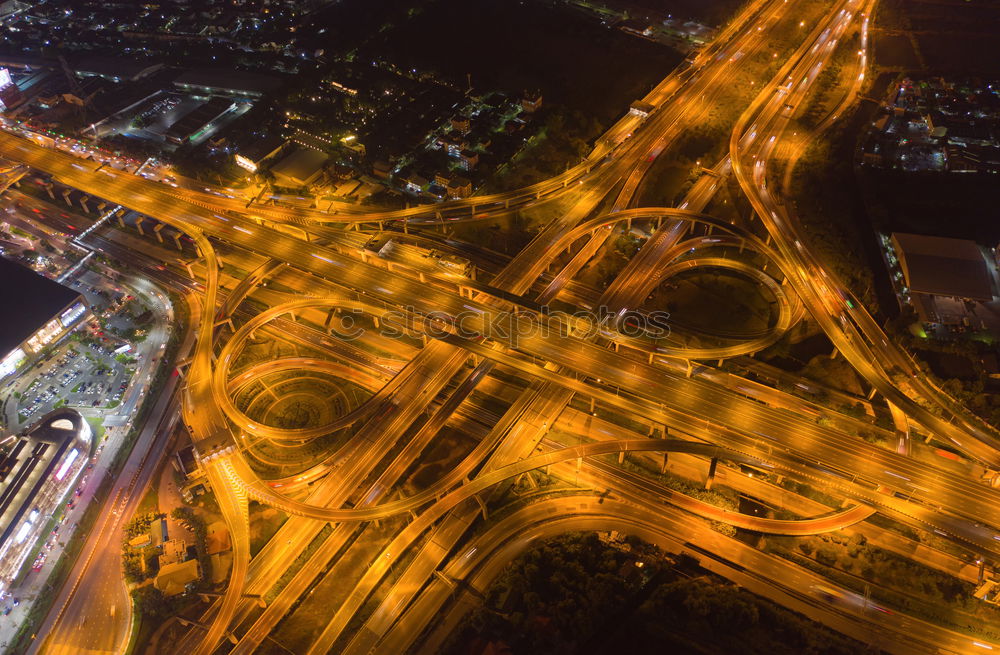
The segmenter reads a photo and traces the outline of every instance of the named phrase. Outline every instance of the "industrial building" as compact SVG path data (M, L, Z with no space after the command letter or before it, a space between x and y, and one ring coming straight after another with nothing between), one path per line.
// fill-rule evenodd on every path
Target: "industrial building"
M166 139L177 145L181 145L195 139L223 117L226 113L236 109L237 104L226 98L212 98L212 99L188 113L170 127L166 133Z
M87 317L89 313L88 304L82 295L25 267L0 257L0 278L5 281L0 287L0 302L6 309L5 321L0 322L0 378L10 375L28 363L47 346L54 343Z
M232 70L210 69L197 69L184 72L174 80L175 87L181 91L203 95L222 96L235 98L256 99L276 90L282 85L280 80L270 76Z
M86 420L75 410L63 408L50 412L23 434L6 436L0 443L0 594L9 588L40 538L52 529L52 519L57 516L67 493L71 490L89 458L91 430Z
M271 171L274 175L278 185L295 188L306 187L319 178L329 157L326 153L307 147L298 146L281 160L271 167Z
M958 239L903 233L893 233L890 240L901 270L906 288L912 303L921 319L926 322L944 324L956 324L962 322L965 317L964 303L968 301L989 302L994 298L995 290L986 255L981 247L973 241Z

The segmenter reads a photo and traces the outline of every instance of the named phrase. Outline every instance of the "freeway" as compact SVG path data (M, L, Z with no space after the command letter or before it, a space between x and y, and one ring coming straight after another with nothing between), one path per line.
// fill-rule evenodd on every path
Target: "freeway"
M576 212L571 212L564 220L561 225L557 225L551 232L557 235L566 227L571 226L577 219L573 217L577 215L582 215L583 207L590 207L603 193L598 193L583 197L582 201L578 203ZM523 280L530 280L532 276L530 269L526 271L521 271L516 275ZM530 262L533 261L537 262L544 259L543 257L532 256L530 252L527 258L523 258ZM541 244L541 250L547 250L543 239L539 239L532 245ZM499 286L507 286L512 283L517 287L518 282L504 280ZM329 259L322 256L317 257L329 261ZM244 227L242 231L247 231ZM508 268L508 270L517 270Z
M471 539L430 584L378 646L380 652L403 652L433 619L441 621L416 653L433 653L465 613L482 602L482 595L506 564L539 541L571 531L616 531L636 535L670 553L686 553L700 560L702 565L756 593L762 595L867 644L873 641L885 651L902 655L938 653L938 647L947 647L957 653L978 652L969 637L908 616L874 611L874 604L865 605L857 595L777 557L766 554L712 530L688 516L669 507L646 508L627 497L602 498L581 494L543 500L514 512ZM842 600L830 602L814 591L817 586L838 589ZM704 555L705 550L720 554L716 560Z
M589 244L553 280L542 297L555 296L612 231L589 227L586 219L622 178L626 181L614 208L626 207L648 167L648 157L704 111L705 101L727 80L726 63L710 57L701 64L707 72L686 73L684 81L662 87L672 100L598 167L583 173L572 210L548 227L487 286L469 281L436 280L431 286L350 258L341 250L304 242L258 221L376 222L391 219L381 213L339 218L277 208L253 208L254 218L222 201L167 191L118 173L80 171L53 154L40 152L5 134L0 139L4 148L67 182L157 217L193 236L206 263L206 309L202 312L199 346L192 363L184 414L230 524L235 548L232 582L197 652L210 653L228 629L241 604L239 597L250 566L245 523L247 496L252 495L299 514L330 520L357 520L386 511L392 502L341 508L362 473L377 464L438 389L454 378L470 352L485 359L434 416L439 427L489 369L499 362L539 381L507 420L514 438L488 439L493 467L451 494L471 493L493 477L512 470L503 464L532 447L574 392L600 399L603 405L653 419L738 452L752 452L788 470L810 470L813 477L862 503L911 516L995 553L991 533L973 534L947 515L997 515L998 498L972 482L938 472L931 466L887 453L836 430L814 425L807 417L791 416L700 380L685 379L654 365L656 351L640 351L649 362L637 361L627 347L618 353L573 334L552 337L531 333L518 341L491 337L488 343L448 335L432 342L390 383L401 390L365 404L339 428L369 419L357 436L358 458L323 481L323 492L297 504L260 481L235 449L246 436L231 434L228 418L252 436L300 441L317 435L281 432L252 421L226 404L234 387L227 368L242 340L233 337L220 366L212 360L213 327L234 308L216 312L217 257L208 236L267 256L269 269L284 263L362 293L365 300L331 296L308 300L313 304L376 312L403 308L416 323L435 312L478 314L471 324L485 334L485 314L506 303L533 304L521 298L550 263L559 243L587 235ZM698 213L692 210L649 209L594 219L616 224L640 216L669 219L657 232L649 248L608 296L622 307L635 306L645 296L642 285L686 266L734 266L768 286L783 303L781 329L787 328L798 314L790 306L796 302L775 280L746 265L703 254L676 262L680 220ZM443 517L470 496L449 496L424 511L393 543L401 549L413 543L424 516ZM736 178L746 177L746 147L769 120L757 118L757 125L740 129L732 159ZM721 357L748 351L676 348L661 354L685 358ZM268 551L271 580L293 553L292 541ZM324 635L336 636L362 601L342 609ZM464 531L463 514L439 535L443 543L453 543ZM772 259L793 280L795 264L780 247ZM760 29L749 29L736 46L761 45ZM794 287L814 313L821 308L814 293ZM537 315L515 320L516 327L536 328L541 320ZM252 287L269 273L264 267L244 287ZM434 433L429 426L412 444L425 443ZM474 215L477 198L459 208ZM814 69L818 58L791 65ZM833 16L836 29L844 29L849 20ZM260 323L289 311L283 305ZM884 493L879 487L904 493L905 499ZM420 453L416 444L399 465ZM853 521L869 510L866 506L848 517ZM352 599L367 598L361 586ZM323 368L303 361L301 369ZM347 532L338 530L336 539L347 539ZM265 370L248 373L248 381Z
M871 316L840 282L836 281L808 245L808 238L803 236L787 203L782 203L766 185L767 160L787 131L784 108L786 100L777 90L794 86L796 92L804 92L815 79L815 72L823 54L833 48L821 48L800 59L795 68L784 69L775 76L741 118L731 137L730 152L735 175L781 254L782 268L788 273L790 282L827 334L856 370L890 402L940 438L947 438L964 452L992 466L999 462L997 433L962 409L961 405L927 380L911 357L893 344ZM873 2L862 2L851 12L844 13L835 32L825 38L833 39L845 29L854 15L861 16L865 33ZM761 138L748 142L742 135L749 124ZM865 58L861 56L855 88L859 88L864 75ZM932 404L935 412L924 407L913 399L920 398Z
M817 446L821 445L823 440L831 437L830 431L794 418L775 414L770 410L750 401L742 402L738 399L720 399L725 410L721 410L718 403L710 402L706 403L704 398L695 397L687 410L696 416L714 416L738 426L745 426L752 440L754 433L764 434L771 438L802 436L794 439L796 447L801 444L815 456ZM620 388L628 388L639 395L653 391L654 406L659 406L658 399L669 398L674 402L691 394L680 391L685 387L698 384L693 381L663 380L671 386L665 388L651 389L639 376L662 377L662 372L648 370L641 364L632 362L612 352L602 350L595 360L594 379L621 372L625 378L611 381ZM835 441L830 442L830 449L823 455L822 460L838 467L845 467L842 453L860 450L857 460L859 464L854 470L866 472L879 477L891 488L899 485L899 481L882 473L879 464L885 465L885 470L892 470L913 480L912 484L928 489L939 487L937 483L928 484L908 475L906 469L922 466L916 462L881 462L886 455L873 447L858 446L858 439L845 438L843 445L835 445ZM996 500L989 499L990 491L967 481L948 480L949 484L957 484L959 488L942 503L952 507L963 507L963 514L975 516L997 515L989 509ZM559 357L552 357L571 370L579 370L580 364L589 361L579 356L579 352L571 352ZM299 261L312 268L321 263L310 257L310 249ZM266 243L288 248L284 243L278 243L284 236L273 233ZM419 291L410 292L410 297L423 297L431 295L426 286L421 286ZM711 396L715 391L698 388L696 396ZM929 480L938 476L927 466L923 475ZM236 239L240 238L241 231L229 230L226 237ZM403 284L398 280L383 279L374 281L377 286L380 281L389 284ZM667 417L661 410L652 415L663 416L664 422L673 421L675 417ZM382 275L378 270L368 270L367 276L374 277ZM433 303L437 309L450 303ZM360 272L349 277L364 278ZM713 429L705 436L712 438ZM807 438L809 433L820 438ZM248 240L245 245L252 246L252 240ZM585 343L578 348L586 348ZM538 353L544 357L548 353ZM209 219L206 224L213 224ZM300 252L303 244L299 243ZM922 495L916 491L915 496ZM311 249L318 246L307 246ZM455 300L450 305L455 306Z

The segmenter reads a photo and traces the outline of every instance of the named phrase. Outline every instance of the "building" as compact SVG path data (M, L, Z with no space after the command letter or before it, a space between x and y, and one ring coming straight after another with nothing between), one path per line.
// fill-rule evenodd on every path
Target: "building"
M450 123L451 129L462 134L467 134L471 129L471 123L468 116L460 115L451 116Z
M646 21L639 19L627 19L619 23L618 27L623 31L637 36L650 37L653 33L653 28Z
M270 171L274 174L276 183L281 186L297 188L308 186L319 178L328 159L328 155L315 149L297 145L293 151L271 167Z
M245 147L241 147L235 157L235 163L248 171L256 172L262 163L278 154L286 144L285 138L276 135L268 135L249 144Z
M173 143L180 145L186 143L190 140L196 140L209 130L211 126L229 112L236 108L237 104L226 98L213 98L185 115L179 120L170 126L166 133L166 138Z
M526 113L533 113L540 109L542 105L543 98L540 91L529 92L525 91L521 99L521 104L522 110Z
M119 57L93 56L83 58L78 64L74 65L73 70L76 75L82 77L100 77L112 82L137 81L149 76L163 68L163 64L143 59Z
M893 233L890 240L903 274L905 284L919 316L923 321L947 324L960 322L964 314L963 305L965 301L989 302L996 295L984 250L974 241L903 233Z
M5 437L0 448L0 593L8 589L39 540L52 530L52 521L60 511L64 498L74 485L87 460L90 449L91 431L89 423L75 410L63 408L51 411L24 433Z
M7 68L0 68L0 112L15 107L22 102L23 97L19 88L13 81Z
M454 177L450 178L446 185L446 190L449 197L454 198L463 198L472 194L472 186L471 181L466 178L458 176Z
M629 113L640 117L645 118L655 111L656 106L650 103L643 101L635 101L631 103Z
M7 310L7 318L0 323L0 378L8 376L29 362L47 346L57 341L88 316L89 308L82 295L19 264L0 258L0 277L4 282L0 287L0 302Z
M476 151L468 150L462 150L459 155L460 166L466 170L472 170L479 164L479 155Z
M201 569L197 559L193 559L182 562L168 564L161 567L154 581L154 587L159 590L166 596L173 596L185 592L187 584L200 580L201 576Z
M175 87L183 91L196 94L224 96L238 98L259 98L278 89L281 85L281 81L274 77L232 70L208 69L198 69L185 72L173 81Z
M187 545L183 539L170 539L161 543L161 553L158 558L159 570L168 565L182 562L186 559L187 551Z

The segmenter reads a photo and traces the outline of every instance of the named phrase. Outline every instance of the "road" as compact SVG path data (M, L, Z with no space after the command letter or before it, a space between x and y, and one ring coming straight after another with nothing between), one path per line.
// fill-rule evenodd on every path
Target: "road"
M786 524L726 513L657 489L659 498L712 518L763 531L809 533L851 525L876 511L921 524L984 554L1000 555L995 527L980 526L983 516L1000 516L1000 495L972 480L864 442L839 428L817 425L812 416L785 412L780 393L770 406L708 376L688 376L659 360L720 359L754 351L774 340L808 310L842 352L896 407L925 427L938 429L986 463L1000 461L988 430L950 407L951 425L916 404L910 394L944 403L945 397L921 380L909 380L901 390L892 371L912 371L912 362L888 346L868 315L852 306L801 242L786 208L767 191L767 159L782 137L786 97L802 100L836 40L871 3L835 1L744 114L734 130L729 155L712 170L715 177L732 171L766 226L772 246L748 231L702 213L718 184L705 177L679 208L630 208L652 162L701 116L733 78L733 61L768 46L767 35L795 3L756 1L688 68L664 80L650 96L658 109L643 121L627 117L598 142L595 153L581 165L532 189L400 212L325 213L306 208L251 207L212 192L170 187L114 170L95 171L66 154L45 149L10 134L0 134L3 152L72 186L159 219L190 236L203 259L202 280L192 283L203 296L196 343L183 393L184 417L231 531L235 556L230 586L209 615L207 633L192 637L184 652L209 654L248 613L242 591L268 589L319 529L310 519L348 523L419 512L372 562L310 650L319 654L335 644L395 563L408 553L416 554L349 647L356 653L389 638L408 604L423 602L417 592L463 537L480 510L470 499L536 467L622 450L692 449L734 460L745 458L804 479L853 501L856 506L831 516ZM249 333L313 308L336 308L386 319L392 311L417 331L428 331L435 313L446 327L358 410L321 428L291 431L263 425L239 411L229 397L235 386L277 370L327 370L374 388L377 380L360 371L305 359L255 368L233 383L230 367ZM675 340L658 343L603 329L596 338L540 314L538 305L558 297L618 226L639 219L659 221L652 238L598 301L616 311L638 307L657 281L695 267L730 268L761 283L779 302L778 325L753 341L704 348ZM359 238L331 232L333 224L474 220L552 195L569 195L569 208L487 282L377 262L358 248ZM385 495L483 379L499 367L531 381L475 452L431 490L396 502ZM282 303L272 294L271 308L241 325L216 358L220 291L220 244L265 258L223 307L221 319L231 316L241 298L278 269L300 280L321 279L339 284L343 291ZM576 393L624 416L634 416L703 442L604 440L532 455ZM299 442L348 425L360 425L349 448L301 481L261 481L240 453L256 439ZM236 647L250 653L353 533L342 524L327 537L328 548L310 560ZM254 562L250 560L245 504L251 496L295 515ZM754 586L773 594L777 579L792 580L799 597L784 599L793 606L811 606L801 596L811 577L769 564ZM579 240L585 244L538 294L532 290L558 253ZM349 507L344 504L393 451L383 477ZM850 633L867 619L838 612L824 618ZM619 492L637 483L603 468L598 479ZM490 331L492 315L515 308L507 336ZM718 244L737 246L746 260L717 257ZM923 626L912 637L952 639L938 628ZM310 229L331 239L323 245L300 238ZM455 332L457 317L486 339ZM781 271L780 277L756 268L764 260ZM705 537L714 553L732 547ZM780 93L788 77L805 80ZM610 213L598 215L615 192ZM289 493L309 488L305 500ZM422 428L406 432L420 416ZM641 502L650 509L650 488Z

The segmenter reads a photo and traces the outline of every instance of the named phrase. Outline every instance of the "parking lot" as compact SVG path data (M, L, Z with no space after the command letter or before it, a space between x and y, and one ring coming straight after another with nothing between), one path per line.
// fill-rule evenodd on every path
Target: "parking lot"
M8 426L20 428L55 408L66 405L82 409L105 409L117 406L128 383L132 369L116 359L111 344L97 346L82 343L74 339L67 339L53 350L49 358L37 362L32 369L19 375L12 388L11 399L6 407ZM95 415L90 412L83 412L88 415Z
M70 406L91 417L103 417L106 410L112 410L118 406L143 355L137 352L130 341L141 340L144 333L139 324L148 310L138 300L107 280L88 274L70 284L86 295L95 316L87 322L77 327L72 334L64 338L45 356L8 383L8 397L2 413L10 430L22 429L57 407Z

